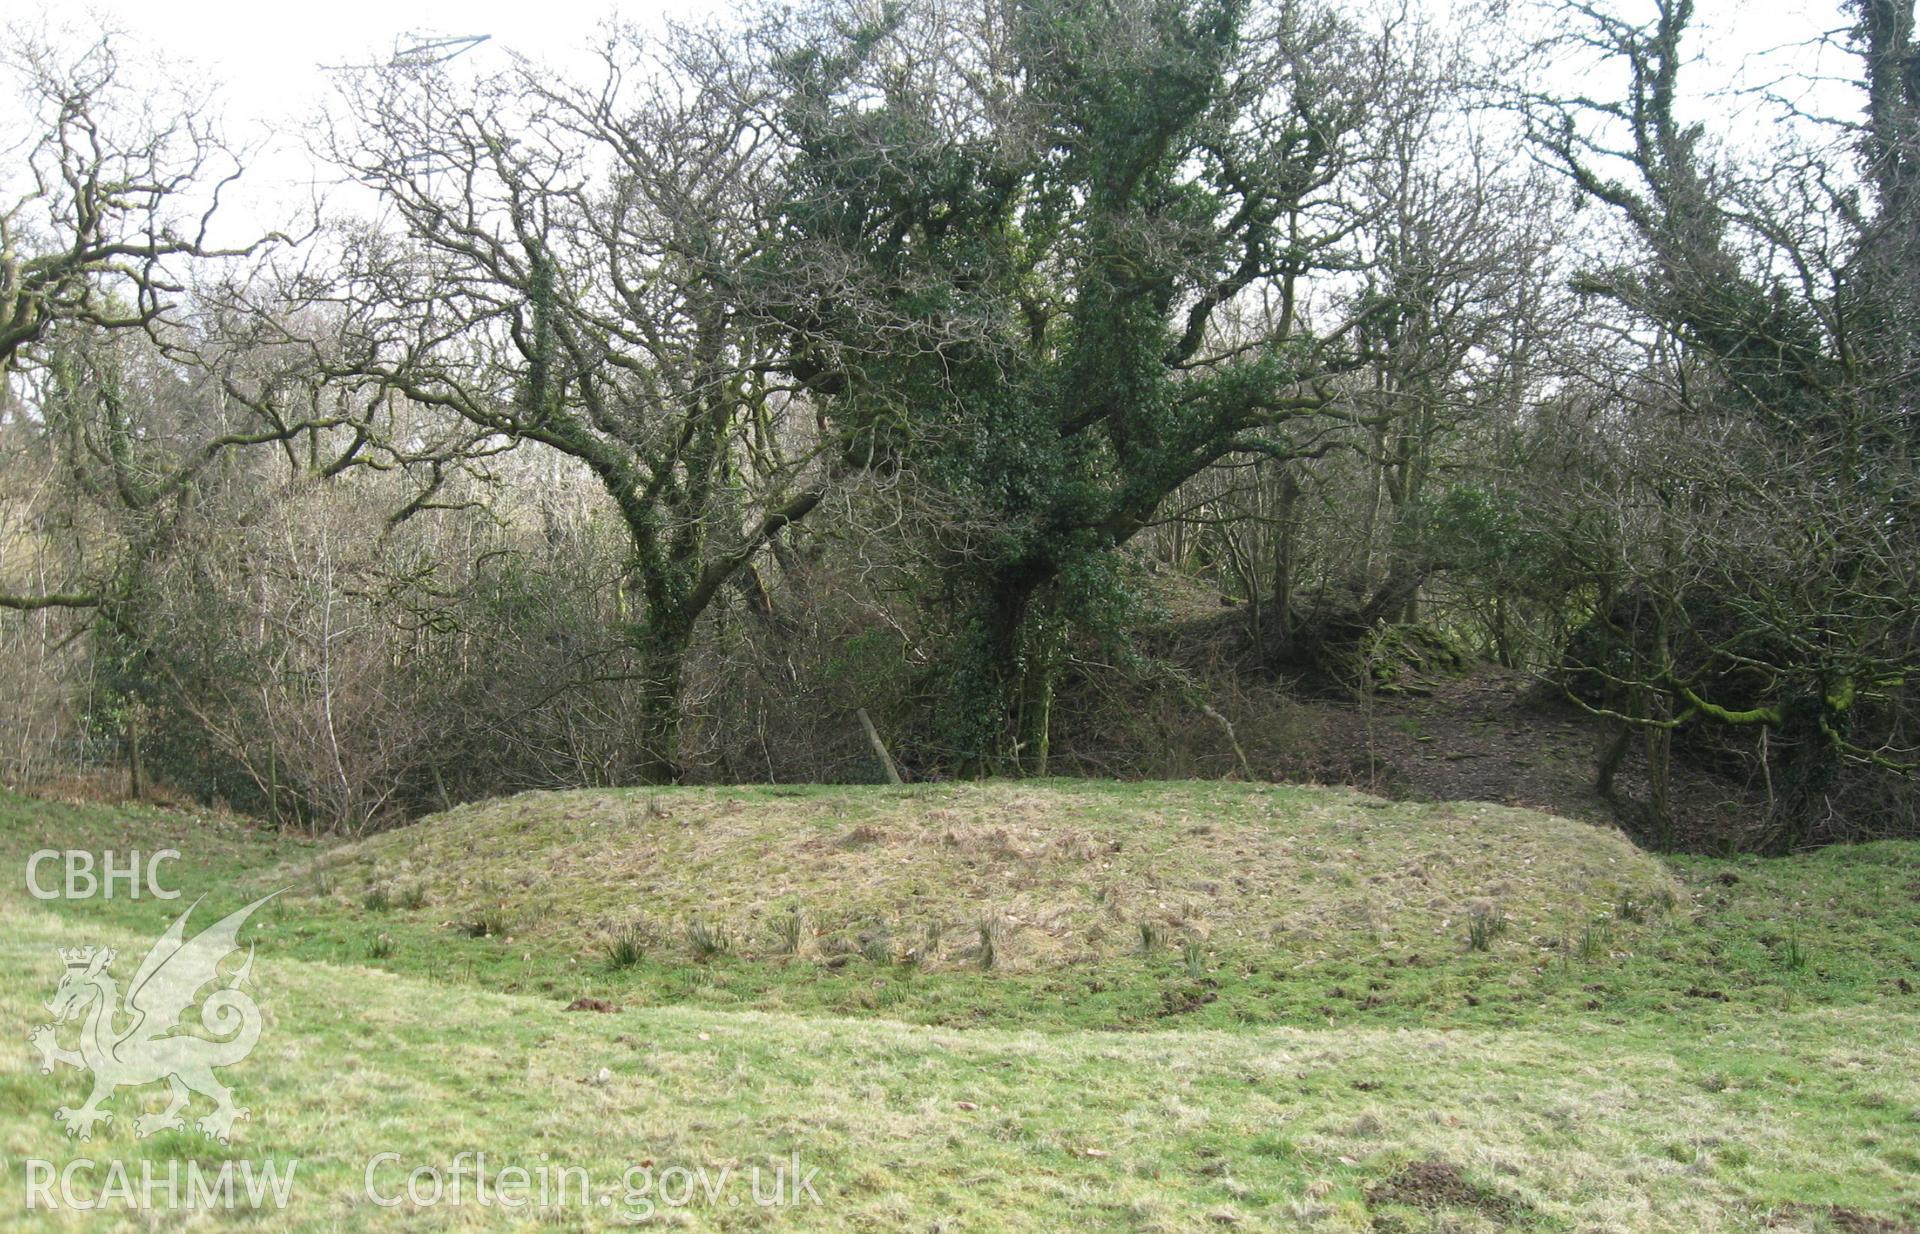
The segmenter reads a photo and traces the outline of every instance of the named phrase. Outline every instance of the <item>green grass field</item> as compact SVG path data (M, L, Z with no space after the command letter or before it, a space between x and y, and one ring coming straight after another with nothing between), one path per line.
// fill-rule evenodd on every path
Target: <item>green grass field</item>
M8 966L0 1033L16 1043L0 1081L0 1221L31 1229L607 1229L646 1214L649 1226L728 1230L1903 1231L1920 1213L1920 844L1879 844L1770 861L1658 861L1587 825L1492 806L1391 804L1345 792L1221 785L1055 783L898 789L731 789L529 795L472 807L355 845L316 845L190 814L0 798L1 909ZM122 978L195 895L194 927L282 886L246 931L265 1032L251 1056L222 1073L252 1115L223 1146L185 1129L137 1139L132 1120L165 1104L164 1085L121 1090L91 1142L68 1140L53 1113L86 1097L87 1078L68 1067L43 1076L28 1041L64 971L60 947L114 945ZM296 1162L287 1206L256 1211L23 1211L26 1162L84 1159L164 1171L169 1162ZM162 878L185 898L37 901L25 891L26 857L39 848L148 851L180 849ZM496 1166L584 1170L595 1190L583 1203L509 1209L493 1202L412 1204L405 1172L481 1152ZM797 1203L762 1208L742 1180L798 1160L818 1173ZM669 1206L677 1167L725 1184ZM581 996L616 1009L566 1011Z

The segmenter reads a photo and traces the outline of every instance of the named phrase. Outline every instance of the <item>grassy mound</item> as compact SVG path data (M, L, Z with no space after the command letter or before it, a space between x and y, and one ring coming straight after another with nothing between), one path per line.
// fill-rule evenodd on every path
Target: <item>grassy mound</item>
M421 826L352 845L304 841L203 814L32 801L0 792L0 858L19 864L36 848L181 849L169 872L213 912L280 890L258 919L289 958L376 967L464 987L631 1007L664 1005L1045 1031L1300 1028L1459 1030L1659 1022L1697 1033L1814 1007L1920 1007L1920 901L1915 844L1856 845L1779 860L1646 857L1604 831L1538 815L1473 806L1397 806L1349 793L1222 786L1061 784L877 789L777 789L535 795L460 810ZM87 905L137 933L165 927L178 903L120 897Z
M923 786L896 790L759 788L537 793L457 809L331 855L337 895L429 905L452 926L585 949L630 931L652 946L765 958L884 955L929 967L970 966L1014 973L1043 972L1157 950L1299 963L1334 956L1464 949L1504 933L1553 941L1628 901L1672 907L1681 892L1665 868L1610 831L1527 811L1481 804L1398 804L1341 790L1235 785L1060 782Z
M877 1018L728 1009L716 1004L734 976L791 975L792 990L910 989L930 1007L994 1009L1008 1025L1070 972L981 971L970 961L925 968L860 957L835 970L810 941L802 959L652 957L661 980L614 993L618 1008L566 1009L608 969L569 948L451 931L445 903L497 860L537 874L541 850L478 847L522 809L588 844L592 809L624 804L663 849L665 831L784 804L847 866L848 891L869 888L905 837L833 841L861 826L1000 826L1023 852L1031 842L1011 803L1034 797L1120 820L1165 802L1155 835L1199 870L1237 833L1293 846L1301 894L1344 905L1368 888L1407 890L1402 859L1388 864L1374 849L1420 854L1444 842L1458 860L1507 867L1506 912L1554 914L1548 887L1569 869L1524 846L1596 837L1538 817L1480 856L1470 806L1443 820L1345 795L1161 786L885 792L584 795L525 799L472 810L467 843L442 850L423 830L337 850L198 815L38 803L0 792L0 933L0 1033L17 1042L14 1065L0 1071L0 1140L11 1163L0 1229L601 1230L647 1215L664 1228L845 1232L896 1229L1159 1231L1609 1230L1627 1234L1903 1232L1920 1216L1913 1129L1920 1121L1920 844L1869 845L1770 862L1688 859L1672 865L1687 894L1669 911L1603 896L1608 885L1644 890L1645 858L1599 856L1577 909L1607 916L1606 946L1544 955L1517 927L1476 951L1446 925L1447 948L1313 964L1235 963L1211 961L1194 981L1179 956L1124 955L1084 967L1149 999L1216 986L1221 1005L1310 1007L1296 1027L1180 1015L1139 1033L930 1028ZM69 1066L41 1075L24 1043L66 969L59 948L112 944L121 978L188 903L196 929L294 875L306 880L262 909L248 928L252 990L267 1020L258 1049L222 1075L253 1113L224 1148L181 1130L138 1138L133 1120L167 1103L163 1085L123 1089L93 1142L68 1141L53 1113L84 1098L89 1080ZM162 1176L178 1162L263 1161L299 1171L285 1210L236 1213L22 1210L22 1158L67 1165L83 1158ZM472 1201L430 1209L369 1200L367 1180L393 1198L415 1165L455 1170L481 1151L494 1165L583 1170L594 1186L565 1206L507 1211ZM45 848L181 850L164 879L183 899L30 900L20 875L29 854ZM739 1179L796 1159L818 1170L817 1199L762 1211ZM673 1171L733 1172L733 1191L682 1190L685 1208L662 1204ZM1312 934L1322 946L1370 946L1367 930L1334 920ZM769 856L800 843L767 820ZM1335 843L1343 828L1379 828L1363 845ZM1386 928L1429 928L1411 904ZM734 890L717 887L704 909L717 921ZM1170 855L1133 877L1169 883ZM965 801L985 818L927 819ZM94 1168L76 1186L98 1197L107 1180ZM583 900L593 877L567 877Z

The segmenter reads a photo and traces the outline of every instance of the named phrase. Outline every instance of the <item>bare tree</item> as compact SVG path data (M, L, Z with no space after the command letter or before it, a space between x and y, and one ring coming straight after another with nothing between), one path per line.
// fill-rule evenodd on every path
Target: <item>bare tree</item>
M330 136L332 156L379 193L399 227L370 227L345 239L348 271L338 295L349 307L351 346L334 373L453 413L495 440L536 444L574 458L598 480L627 532L632 552L623 591L628 639L645 665L636 684L648 714L640 774L653 782L677 778L679 707L685 661L698 619L720 591L772 538L820 502L824 480L792 396L775 374L772 337L756 308L754 284L772 198L775 147L764 118L765 88L719 36L684 34L658 41L629 30L611 34L601 82L583 88L561 83L527 62L464 87L446 66L402 64L349 76L342 83L350 115Z
M234 447L280 442L342 422L335 413L289 413L267 401L213 405L221 380L193 280L236 276L235 263L285 240L276 234L241 247L218 248L209 241L222 194L242 169L195 97L138 95L124 80L114 41L107 36L75 53L23 35L5 64L22 104L25 138L1 182L9 195L0 211L0 379L7 382L16 443L40 443L61 452L59 471L78 494L115 511L106 521L125 538L78 546L69 575L50 587L20 589L0 578L0 609L103 607L116 596L126 563L152 554L169 524L169 510L217 458Z
M1846 177L1844 150L1790 147L1755 170L1712 145L1713 134L1677 118L1692 0L1660 0L1652 21L1631 21L1598 4L1569 4L1565 43L1625 68L1626 92L1617 100L1530 98L1532 136L1543 154L1626 224L1639 250L1587 271L1580 285L1656 331L1661 344L1634 378L1655 393L1643 405L1674 428L1613 491L1633 508L1637 530L1610 539L1620 587L1599 615L1605 645L1580 671L1605 679L1620 723L1649 730L1656 832L1669 834L1663 782L1670 733L1689 725L1759 734L1760 761L1776 805L1768 847L1790 849L1827 824L1846 764L1911 775L1916 743L1904 693L1920 663L1914 508L1919 385L1914 339L1913 136L1920 105L1910 1L1857 0L1851 43L1860 56L1867 123L1849 125L1865 176Z
M16 32L3 65L26 123L23 144L7 152L0 201L0 376L10 372L58 321L82 323L101 329L151 329L164 322L187 292L187 268L191 263L248 256L279 236L236 248L217 248L210 238L222 191L241 175L241 163L219 134L201 101L184 95L144 96L126 84L115 42L110 35L74 52Z

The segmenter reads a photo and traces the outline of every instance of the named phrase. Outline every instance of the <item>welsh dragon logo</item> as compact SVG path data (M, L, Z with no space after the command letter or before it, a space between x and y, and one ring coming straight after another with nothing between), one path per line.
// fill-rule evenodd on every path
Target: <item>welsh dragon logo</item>
M215 1039L183 1033L183 1018L199 990L220 978L219 965L238 948L237 933L250 916L278 891L235 912L185 942L185 923L199 901L182 913L150 950L131 979L124 1002L108 970L117 953L108 948L61 949L67 968L55 993L46 1003L55 1020L32 1031L28 1039L40 1055L43 1075L60 1063L92 1072L94 1087L81 1108L61 1107L54 1115L70 1135L89 1141L96 1125L113 1117L100 1107L118 1088L168 1081L170 1100L164 1111L135 1118L133 1128L140 1138L186 1125L181 1113L195 1092L213 1100L216 1108L194 1124L206 1137L227 1143L235 1120L249 1117L213 1072L245 1059L259 1039L263 1020L256 1003L240 986L250 978L252 947L238 970L199 1004L199 1022ZM68 1050L56 1043L56 1026L78 1018L84 1019L77 1050Z

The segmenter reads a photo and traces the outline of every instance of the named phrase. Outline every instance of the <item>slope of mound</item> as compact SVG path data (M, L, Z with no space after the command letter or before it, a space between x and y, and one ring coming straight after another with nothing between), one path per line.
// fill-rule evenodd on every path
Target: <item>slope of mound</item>
M1124 784L1065 781L915 786L899 789L754 787L533 793L459 808L334 853L328 867L338 893L413 908L456 928L590 949L629 929L657 947L826 958L878 950L931 967L962 965L1034 973L1154 949L1278 961L1463 949L1491 934L1554 944L1627 902L1671 907L1680 890L1664 867L1609 830L1526 810L1471 803L1394 803L1344 790L1209 783Z
M1663 1020L1620 1028L1577 1017L1529 1031L1301 1030L1135 1034L960 1032L883 1022L649 1006L607 1015L569 1014L551 999L491 993L426 977L295 959L284 928L259 931L251 988L267 1017L259 1049L220 1076L251 1111L228 1146L211 1146L191 1127L140 1137L134 1119L163 1100L154 1086L121 1088L90 1143L69 1140L53 1111L82 1103L91 1081L66 1065L43 1075L21 1048L0 1082L0 1140L16 1160L54 1162L56 1197L78 1192L94 1209L61 1206L3 1226L47 1231L260 1229L283 1232L682 1229L738 1231L1025 1230L1186 1234L1225 1230L1310 1230L1323 1234L1417 1230L1800 1234L1911 1229L1911 1116L1920 1106L1920 1037L1911 1018L1886 1007L1773 1014L1764 1021L1688 1033ZM0 1033L19 1043L48 1018L42 999L62 980L61 946L114 943L130 972L155 930L111 926L114 900L72 901L59 909L0 887L0 927L12 978L0 990ZM274 1163L291 1183L284 1209L203 1215L170 1198L165 1179L226 1160ZM749 1176L793 1163L809 1170L814 1190L777 1210L758 1206ZM550 1167L588 1179L571 1192L523 1185ZM446 1171L421 1189L445 1202L425 1208L408 1197L409 1172ZM506 1203L476 1201L481 1161ZM668 1185L697 1170L701 1185ZM9 1178L10 1206L26 1193ZM187 1118L209 1108L196 1093Z

